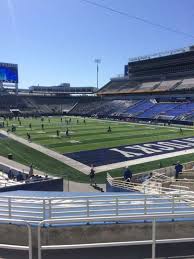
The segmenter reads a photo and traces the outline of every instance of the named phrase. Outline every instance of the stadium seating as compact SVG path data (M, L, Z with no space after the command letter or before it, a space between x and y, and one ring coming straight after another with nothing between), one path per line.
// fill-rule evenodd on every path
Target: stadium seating
M166 81L162 81L155 89L152 90L155 91L167 91L171 90L182 82L181 80L164 80Z
M188 90L194 88L194 78L190 78L188 79L181 79L177 80L177 79L168 80L144 82L140 82L128 80L112 80L102 88L98 91L98 95L105 95L118 94L137 93L156 92L160 92L176 90Z
M175 103L158 103L156 104L149 109L142 113L138 116L136 117L141 118L152 118L152 119L161 114L165 114L166 116L167 112L167 111L171 111L171 110L176 108L178 105Z
M176 90L190 89L194 88L194 78L189 78L191 79L184 79L181 84L176 87Z
M153 90L155 88L161 83L159 82L143 82L143 84L142 82L139 88L140 89L135 90L135 92L144 92L148 91L149 92Z
M128 116L131 117L135 117L139 114L154 106L154 103L152 101L148 100L142 100L138 102L137 103L130 107L129 108L127 111Z
M178 105L173 109L165 112L165 114L176 117L186 115L193 113L194 113L194 104L193 102L191 103L182 103Z

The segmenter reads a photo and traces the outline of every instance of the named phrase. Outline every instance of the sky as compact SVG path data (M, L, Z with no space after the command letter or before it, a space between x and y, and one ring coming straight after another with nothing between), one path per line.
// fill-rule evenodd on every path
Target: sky
M93 61L97 58L101 59L101 63L99 67L99 85L100 87L107 83L109 79L123 73L124 69L124 65L128 63L129 58L161 52L194 45L194 0L188 0L90 0L102 5L105 5L118 11L127 13L131 16L137 16L155 23L181 31L190 35L185 35L162 29L158 27L96 6L81 0L0 0L0 26L1 30L0 45L0 62L17 63L19 68L19 88L26 88L32 85L57 85L63 82L67 82L74 86L96 86L96 65Z

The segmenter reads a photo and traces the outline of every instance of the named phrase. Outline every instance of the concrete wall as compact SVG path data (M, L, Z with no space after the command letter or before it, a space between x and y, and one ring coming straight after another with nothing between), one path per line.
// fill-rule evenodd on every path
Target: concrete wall
M83 243L106 242L129 241L142 240L146 240L151 239L152 228L151 223L132 223L130 224L113 224L91 225L77 226L55 227L46 227L42 228L41 233L42 241L42 245L76 244ZM194 221L187 222L169 222L157 223L157 227L156 232L157 239L173 238L177 238L194 237ZM24 226L20 226L8 224L0 224L0 243L10 244L27 245L27 231ZM37 246L37 227L33 227L32 230L33 243L33 247L36 248Z
M55 179L51 179L34 182L30 183L22 184L17 185L17 182L16 185L0 188L0 192L4 192L20 190L33 191L59 191L63 192L63 178L59 178Z
M22 190L41 191L63 191L63 178L58 178L52 179L54 178L48 178L47 180L34 182L29 182L31 183L17 185L17 183L16 181L16 185L0 188L0 192L14 191L18 190ZM18 172L20 172L17 168L11 167L2 163L1 165L0 163L0 171L4 171L3 172L8 174L9 170L11 169L13 174L17 175ZM27 174L23 172L21 173L24 175L24 179L26 179Z

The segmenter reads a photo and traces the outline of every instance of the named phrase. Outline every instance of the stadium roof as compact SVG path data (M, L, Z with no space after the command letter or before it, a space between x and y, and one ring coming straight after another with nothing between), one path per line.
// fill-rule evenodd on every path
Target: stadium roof
M194 51L194 45L192 46L187 47L174 50L170 51L156 53L149 55L142 56L131 58L129 58L129 62L134 62L143 60L156 58L166 56L173 55L186 52L193 51Z

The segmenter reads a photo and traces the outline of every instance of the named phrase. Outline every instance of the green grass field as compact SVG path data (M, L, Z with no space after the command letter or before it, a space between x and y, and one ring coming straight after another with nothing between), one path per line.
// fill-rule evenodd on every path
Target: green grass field
M5 121L5 127L11 129L12 124L16 126L16 130L15 134L19 136L27 139L27 131L31 136L32 142L37 143L63 154L64 153L88 150L94 150L100 148L116 147L123 145L149 142L194 136L194 128L183 128L183 135L180 134L180 127L161 127L154 125L142 125L130 123L125 123L114 121L105 121L94 119L90 119L86 118L86 123L85 125L82 118L71 117L71 123L67 125L66 120L69 120L69 117L63 117L62 123L60 117L51 117L49 123L49 118L45 117L43 122L41 118L33 119L25 119L21 118L21 127L18 120ZM67 174L71 180L82 182L88 182L88 177L72 168L41 153L19 143L10 139L4 139L0 141L0 155L7 156L8 153L13 153L15 160L24 164L28 164L33 163L36 168L50 174L65 177ZM158 168L160 161L150 162L143 165L138 165L131 167L134 173ZM181 162L185 162L193 160L193 155L185 155L178 158ZM170 165L178 159L176 158L162 160L162 165L165 166ZM106 171L97 175L97 182L105 182ZM122 170L122 169L112 170L112 175L120 175ZM70 136L68 137L64 134L68 126ZM107 129L110 125L113 133L107 133ZM57 136L57 131L58 129L61 135ZM42 124L44 124L44 129L42 129ZM31 123L32 128L28 127ZM79 123L76 122L78 118Z

